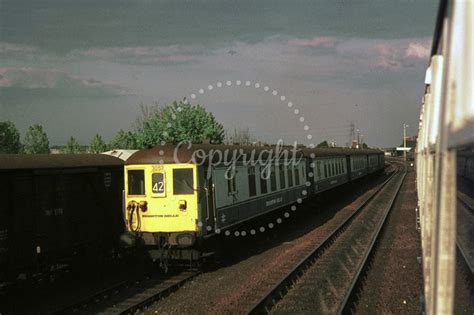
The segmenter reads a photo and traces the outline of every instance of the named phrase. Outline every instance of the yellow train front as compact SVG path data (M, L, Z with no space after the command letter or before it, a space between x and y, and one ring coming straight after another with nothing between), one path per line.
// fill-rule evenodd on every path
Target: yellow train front
M204 192L198 190L197 165L193 163L176 163L169 153L172 148L163 148L159 149L143 150L136 153L126 162L125 171L125 219L127 230L135 235L138 241L149 248L149 252L154 259L171 259L195 260L199 258L199 252L194 249L184 251L174 249L189 248L194 246L198 238L200 217L197 209L203 207L202 203L205 199Z

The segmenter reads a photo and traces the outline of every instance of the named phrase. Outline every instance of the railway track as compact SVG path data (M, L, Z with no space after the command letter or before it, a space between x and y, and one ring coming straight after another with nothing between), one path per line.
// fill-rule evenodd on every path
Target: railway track
M463 206L471 212L471 214L474 214L474 200L467 195L461 192L458 192L457 194L457 198L458 202L462 204L462 206Z
M321 313L342 313L348 306L360 275L362 274L374 245L403 182L406 174L406 166L397 162L398 170L388 179L349 217L336 228L324 241L319 244L258 301L247 312L251 314L269 313L271 311L286 313L310 312Z
M466 267L467 267L471 274L474 274L474 251L469 244L474 244L474 235L472 234L472 230L474 226L474 211L472 203L472 199L466 195L459 192L458 193L457 220L457 231L456 244L461 257L464 261Z
M197 270L191 270L187 271L179 272L168 276L158 275L135 281L126 281L120 282L105 289L94 293L87 297L79 301L55 311L54 314L132 314L141 309L145 308L153 302L166 297L171 293L179 289L183 284L192 279L201 272Z

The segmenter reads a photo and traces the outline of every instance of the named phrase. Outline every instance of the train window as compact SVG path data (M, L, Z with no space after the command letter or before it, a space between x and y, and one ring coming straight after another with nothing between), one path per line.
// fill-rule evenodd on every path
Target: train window
M325 162L324 165L324 175L326 179L328 176L327 164Z
M184 168L180 169L173 169L173 194L177 195L186 194L192 194L194 193L193 174L193 169L191 168Z
M286 188L286 183L284 169L284 162L281 163L283 164L279 164L279 171L280 185L280 189L282 189Z
M295 165L295 185L299 185L300 183L300 178L299 165Z
M335 172L334 163L331 163L331 176L334 176L335 174Z
M228 194L231 194L236 191L236 178L235 180L236 174L231 174L232 177L227 179Z
M293 186L293 168L291 167L294 167L290 164L287 169L288 171L288 186L291 187Z
M267 181L266 177L265 170L262 166L261 168L260 173L260 190L261 194L263 194L267 193Z
M276 174L275 165L271 165L271 169L270 180L271 191L275 191L277 188L276 178Z
M128 170L128 195L145 195L144 170Z
M317 167L317 171L318 179L321 178L321 170L320 166L321 168L321 163L319 161L316 163Z
M152 192L156 194L161 194L165 192L164 174L162 173L152 173Z
M248 169L248 178L249 192L249 196L251 196L251 197L256 195L256 191L255 172L255 168L254 166L250 166Z

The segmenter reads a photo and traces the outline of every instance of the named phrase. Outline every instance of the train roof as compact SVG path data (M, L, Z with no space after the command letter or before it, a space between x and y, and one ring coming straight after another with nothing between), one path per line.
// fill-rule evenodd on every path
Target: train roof
M341 148L303 148L301 150L305 157L310 157L313 153L315 157L316 156L331 156L342 155L346 156L347 155L356 155L379 154L383 154L383 151L376 149L363 149Z
M214 163L220 161L231 161L235 155L238 161L243 159L245 154L245 160L257 161L259 157L264 159L268 159L268 155L272 152L273 158L277 153L277 146L249 146L227 145L201 144L193 144L188 148L188 144L176 145L169 144L139 151L130 156L125 163L127 165L168 163L195 163L200 164L203 162L209 162L209 156L212 155L212 159ZM351 155L374 154L383 154L382 151L370 149L323 148L312 149L304 148L297 148L296 155L297 158L304 157L310 157L313 152L315 156L330 156ZM280 152L279 156L282 156L280 151L288 150L290 158L293 147L287 146L279 147Z
M4 170L25 169L52 169L75 168L89 167L108 166L123 166L123 161L120 159L112 156L100 154L21 154L0 154L0 171Z

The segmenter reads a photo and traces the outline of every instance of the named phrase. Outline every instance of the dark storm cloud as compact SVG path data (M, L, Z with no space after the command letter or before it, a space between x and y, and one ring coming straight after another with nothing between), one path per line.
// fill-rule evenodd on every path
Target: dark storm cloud
M194 0L190 1L108 0L46 0L42 1L30 0L3 0L0 12L0 25L2 41L36 46L46 49L61 52L94 47L146 47L199 44L209 47L219 46L232 41L257 42L275 34L281 34L299 38L309 38L317 34L325 36L358 37L395 39L400 38L430 36L433 29L433 18L435 6L431 0L401 1L382 0L374 1L316 1L312 0L298 1L266 1Z

